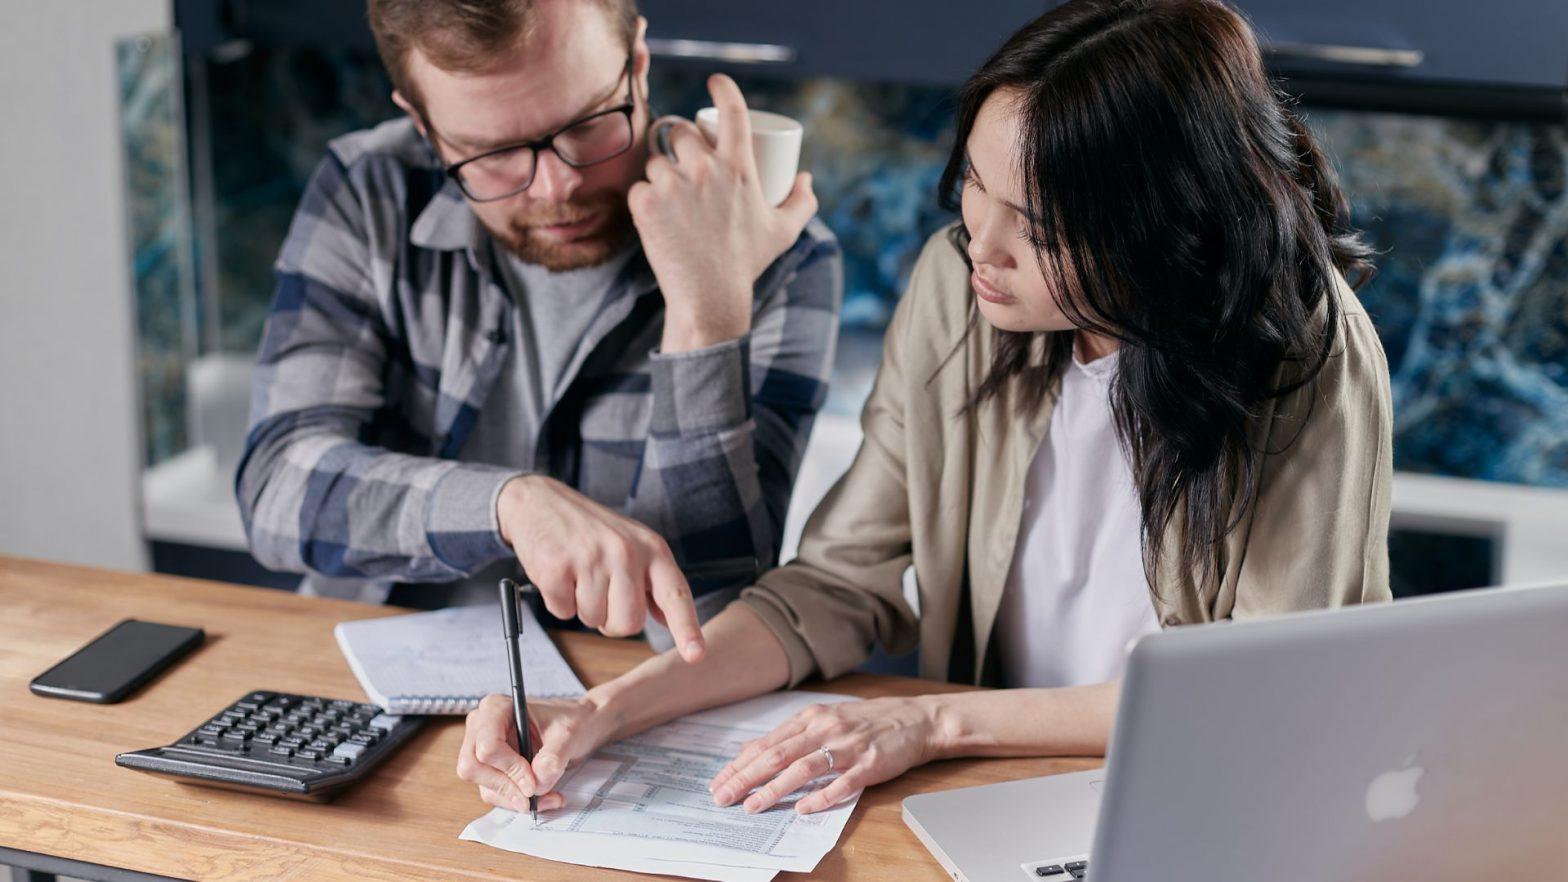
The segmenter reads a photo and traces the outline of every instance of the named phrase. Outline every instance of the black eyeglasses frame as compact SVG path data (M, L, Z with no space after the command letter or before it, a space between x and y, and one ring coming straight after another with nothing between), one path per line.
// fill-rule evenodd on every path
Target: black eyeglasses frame
M549 149L564 163L573 168L584 168L608 161L627 152L636 141L633 114L636 108L635 81L631 74L636 53L629 53L622 75L627 81L627 91L625 103L589 114L566 123L540 139L504 145L444 166L443 174L455 182L467 198L475 202L490 202L505 199L527 190L537 176L539 151ZM566 132L582 124L614 114L624 115L629 133L626 146L612 154L588 162L578 163L554 150L553 141ZM532 152L531 174L526 182L504 194L484 197L475 196L461 177L461 169L471 163L521 149L528 149ZM426 118L425 127L434 134L434 129Z

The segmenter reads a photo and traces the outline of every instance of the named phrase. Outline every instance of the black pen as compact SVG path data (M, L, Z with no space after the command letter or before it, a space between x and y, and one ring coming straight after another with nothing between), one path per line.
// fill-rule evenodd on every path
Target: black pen
M521 628L518 607L520 590L513 580L504 577L499 583L504 638L506 642L516 730L521 757L531 765L534 753L527 722L526 692L519 639ZM755 578L759 565L756 557L739 557L707 561L688 568L685 572L686 579L728 581ZM529 806L532 821L537 824L537 795L530 795Z
M499 583L502 612L502 621L507 651L516 729L522 758L531 765L534 755L527 719L526 694L519 638L521 629L518 608L519 597L518 586L510 579L502 578ZM533 823L537 825L537 794L529 796L529 809Z

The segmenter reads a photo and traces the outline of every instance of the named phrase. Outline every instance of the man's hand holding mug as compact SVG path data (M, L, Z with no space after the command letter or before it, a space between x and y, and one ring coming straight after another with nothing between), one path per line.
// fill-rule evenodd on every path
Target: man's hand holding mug
M786 118L749 112L739 88L730 77L717 73L707 81L715 107L700 115L698 123L674 117L659 119L650 129L650 154L646 180L632 186L627 201L646 255L667 303L661 351L676 352L702 348L740 337L750 330L754 283L763 271L793 244L818 208L809 173L797 173L801 127ZM717 123L712 140L699 128L705 117ZM787 194L777 206L769 201L767 190L782 191ZM766 121L754 126L754 118Z

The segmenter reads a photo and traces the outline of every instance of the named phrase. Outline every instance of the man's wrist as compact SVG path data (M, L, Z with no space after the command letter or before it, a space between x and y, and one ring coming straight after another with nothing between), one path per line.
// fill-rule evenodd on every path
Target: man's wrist
M665 353L692 351L712 346L741 337L750 331L751 319L749 308L737 310L718 309L703 311L670 304L668 296L660 350ZM750 306L749 290L743 298L729 293L720 302L742 302Z
M514 542L509 530L519 516L530 508L529 498L543 482L551 480L548 476L533 474L522 474L509 479L501 488L496 499L497 524L502 541L511 546Z
M516 470L480 463L457 462L448 463L428 492L422 506L421 522L430 556L452 570L467 573L510 555L511 550L500 535L500 495L505 483L518 474Z

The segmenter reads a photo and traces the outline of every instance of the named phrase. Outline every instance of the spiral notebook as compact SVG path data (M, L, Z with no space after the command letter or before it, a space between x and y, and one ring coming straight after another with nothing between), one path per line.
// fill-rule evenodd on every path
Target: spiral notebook
M343 655L371 701L393 714L461 714L473 709L486 694L510 692L507 658L498 605L490 604L339 623L333 630ZM526 604L521 605L520 638L526 692L529 699L578 696L585 692L582 684L543 630Z

